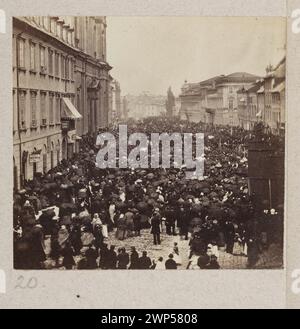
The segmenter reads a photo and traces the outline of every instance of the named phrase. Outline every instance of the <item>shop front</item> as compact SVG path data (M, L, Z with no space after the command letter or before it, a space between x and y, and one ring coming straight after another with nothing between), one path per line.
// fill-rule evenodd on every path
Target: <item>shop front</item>
M79 151L78 141L82 138L76 134L76 124L77 120L81 119L82 116L75 107L69 98L63 97L63 102L61 118L61 126L63 138L62 141L62 159L67 159L72 158L73 154Z

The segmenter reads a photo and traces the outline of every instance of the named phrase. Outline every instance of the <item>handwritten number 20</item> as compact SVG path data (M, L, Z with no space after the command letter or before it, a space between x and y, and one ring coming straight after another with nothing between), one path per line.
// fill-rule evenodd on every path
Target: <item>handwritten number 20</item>
M27 289L25 288L33 289L37 287L38 281L37 283L37 278L33 277L32 277L27 280L25 279L23 275L22 275L18 277L16 286L14 287L16 288Z

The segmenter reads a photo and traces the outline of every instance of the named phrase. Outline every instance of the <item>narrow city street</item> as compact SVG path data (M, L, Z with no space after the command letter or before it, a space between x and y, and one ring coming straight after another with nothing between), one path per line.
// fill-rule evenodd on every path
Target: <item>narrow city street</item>
M179 235L175 236L171 236L164 233L162 235L162 241L160 246L153 245L153 239L152 234L149 233L149 230L143 230L141 236L127 239L123 241L120 241L115 238L113 234L111 234L110 239L111 243L116 245L117 249L118 247L125 247L128 251L132 245L136 246L137 250L141 252L146 249L150 258L156 260L162 256L164 260L168 259L169 254L173 252L174 242L178 242L179 253L182 263L178 267L178 269L186 269L189 262L189 257L190 251L189 244L189 240L182 239ZM219 256L218 261L222 269L241 269L246 268L247 262L247 257L239 255L235 256L231 254L227 254L224 250L219 250Z
M179 254L182 261L180 265L179 263L177 268L185 270L188 266L190 253L189 240L182 239L179 235L174 236L163 233L161 235L161 245L153 245L153 236L149 232L149 230L141 230L141 236L133 236L121 241L115 238L115 230L109 234L109 238L104 241L110 245L115 245L117 249L124 247L127 251L133 246L135 246L140 255L145 249L148 255L151 259L156 260L162 256L164 260L168 259L169 254L173 252L174 243L178 243ZM247 258L243 255L234 255L226 253L224 250L219 250L219 257L218 259L221 269L243 269L247 267ZM46 249L46 254L49 256L51 250L50 243L50 239L45 239ZM53 260L49 259L45 263L47 269L53 269L55 268ZM83 257L78 256L74 258L76 263Z
M279 34L277 47L256 40L258 47L270 47L269 51L254 53L242 63L231 65L231 50L225 51L222 46L199 60L210 44L200 38L197 45L186 31L180 36L191 50L178 56L178 41L170 38L169 28L183 26L180 18L134 18L95 16L26 16L13 18L13 154L14 192L13 196L14 266L18 269L187 269L217 269L282 268L283 260L285 101L285 55L279 49L284 50L284 35ZM225 32L224 23L230 31L240 31L235 35L240 53L244 52L244 42L241 38L240 27L245 25L242 18L228 19L219 24L218 18L202 19L193 17L184 22L188 30L209 33L215 47ZM248 25L265 31L265 23L248 17ZM199 57L182 62L183 58L199 47ZM147 28L148 24L158 30L155 40ZM148 41L136 49L136 41L142 36ZM226 60L216 67L220 51ZM280 18L270 31L277 26L285 26ZM268 57L274 51L276 57ZM234 40L229 33L228 40Z
M115 230L109 234L109 238L104 242L110 245L115 245L117 249L124 247L127 251L133 246L135 246L140 255L142 251L147 250L148 256L152 259L157 261L160 256L165 260L168 258L169 254L173 252L174 243L178 243L179 253L182 262L178 265L178 269L185 270L188 265L190 260L189 258L190 252L189 241L183 239L178 235L174 236L163 233L161 235L162 240L160 245L154 245L152 234L149 233L149 230L141 230L141 236L130 237L122 241L115 238ZM272 245L269 250L270 251L261 254L255 268L259 269L262 268L278 268L282 267L282 258L281 260L282 249L277 245ZM227 253L222 249L220 249L218 261L221 269L247 269L247 257L244 255L235 255ZM52 259L45 260L46 269L57 269ZM46 255L49 256L51 250L50 243L50 239L45 239L46 249ZM76 263L83 257L78 256L74 258Z

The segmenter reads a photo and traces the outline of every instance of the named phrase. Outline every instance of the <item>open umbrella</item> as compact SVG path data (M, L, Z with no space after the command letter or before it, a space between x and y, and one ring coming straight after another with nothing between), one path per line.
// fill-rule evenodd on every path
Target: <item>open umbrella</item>
M192 204L192 209L196 212L200 212L202 208L202 205L200 204Z
M78 181L79 177L80 176L76 175L72 177L71 176L70 181L74 183Z
M35 201L39 199L35 196L29 196L29 198L27 198L31 201Z
M44 177L44 181L45 180L49 182L53 181L52 180L52 178L50 174L48 174Z
M49 182L51 183L47 183L48 189L56 189L57 188L57 184L54 182Z
M152 179L156 176L152 173L149 173L149 175L148 173L146 177L149 179Z
M77 206L75 204L71 203L62 203L59 208L62 209L66 209L71 210L75 212L77 211Z
M156 203L154 199L150 198L148 201L148 204L151 206L155 206Z
M116 202L115 207L116 205L116 209L121 210L126 208L126 204L123 202Z
M154 199L157 199L159 195L158 193L154 192L150 194L150 197Z
M146 210L148 207L147 203L142 201L137 204L137 209L141 211Z
M136 187L135 186L133 183L132 186L131 184L128 188L128 191L133 192L134 192Z
M217 193L213 191L214 192L212 192L208 195L211 195L209 196L213 198L218 196L218 194Z
M21 221L22 225L26 226L28 225L30 226L35 224L36 222L36 221L35 217L29 214L25 214L27 215L22 216Z
M208 214L212 217L217 219L221 218L223 214L223 210L219 207L215 206L213 206L208 209Z
M186 198L189 199L194 199L194 195L190 194L188 194Z
M202 225L202 221L201 218L196 217L192 219L190 223L190 225L192 228L196 226L200 226Z
M83 189L80 189L78 193L78 197L81 198L86 198L87 194L87 191L84 187Z

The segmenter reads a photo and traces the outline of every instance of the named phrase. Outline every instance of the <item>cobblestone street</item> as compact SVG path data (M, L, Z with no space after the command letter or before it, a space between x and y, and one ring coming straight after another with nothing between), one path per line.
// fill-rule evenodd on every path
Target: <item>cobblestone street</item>
M161 256L163 257L164 261L168 259L168 255L173 252L173 247L175 242L178 242L179 253L182 261L182 265L178 265L178 269L186 269L189 262L189 240L181 239L179 235L173 236L162 233L161 236L161 245L154 245L152 234L150 234L150 229L141 230L141 236L137 236L129 237L124 240L118 240L115 236L115 230L109 233L109 238L104 241L109 245L116 245L116 250L121 247L125 247L127 252L130 253L130 247L135 246L140 256L141 256L142 251L146 250L149 257L156 260ZM227 253L221 249L219 252L219 256L218 261L220 265L221 269L244 269L247 265L247 257L240 255L232 255ZM45 239L46 249L46 254L50 254L50 239ZM46 262L46 268L53 268L54 264L52 260L48 258ZM76 256L75 258L76 264L81 256Z
M141 256L142 251L146 250L148 255L152 259L157 260L160 256L163 257L164 261L168 259L168 255L173 252L173 246L176 241L178 244L179 252L182 264L178 265L178 269L186 269L189 262L189 240L181 239L179 235L173 236L162 233L161 236L161 245L154 245L152 234L150 234L150 229L141 230L141 236L133 236L123 240L118 240L115 236L116 229L109 233L109 238L104 241L109 245L116 245L116 250L119 248L124 247L129 254L130 252L130 247L135 246L138 253ZM277 268L282 268L283 265L282 260L282 249L277 244L271 244L269 249L261 253L255 267L256 269ZM219 251L219 256L218 261L221 269L247 269L247 257L243 255L234 255L227 253L221 248ZM53 269L55 264L49 257L50 251L50 238L46 238L45 242L47 259L45 263L46 268ZM74 256L76 264L81 257L79 256ZM62 257L60 260L60 266L62 262Z
M125 240L121 241L116 239L113 233L110 233L108 243L116 245L116 248L125 247L128 253L131 246L135 246L140 255L143 250L147 250L148 256L152 259L158 259L158 257L162 256L164 260L168 259L168 256L173 250L174 241L178 243L179 253L182 260L182 264L177 269L186 269L189 261L189 240L180 239L179 235L174 236L168 235L164 233L161 234L161 245L153 245L153 241L152 234L150 234L150 230L143 230L140 237L130 237ZM234 256L225 252L220 249L219 263L222 269L237 269L246 268L247 260L246 256Z

